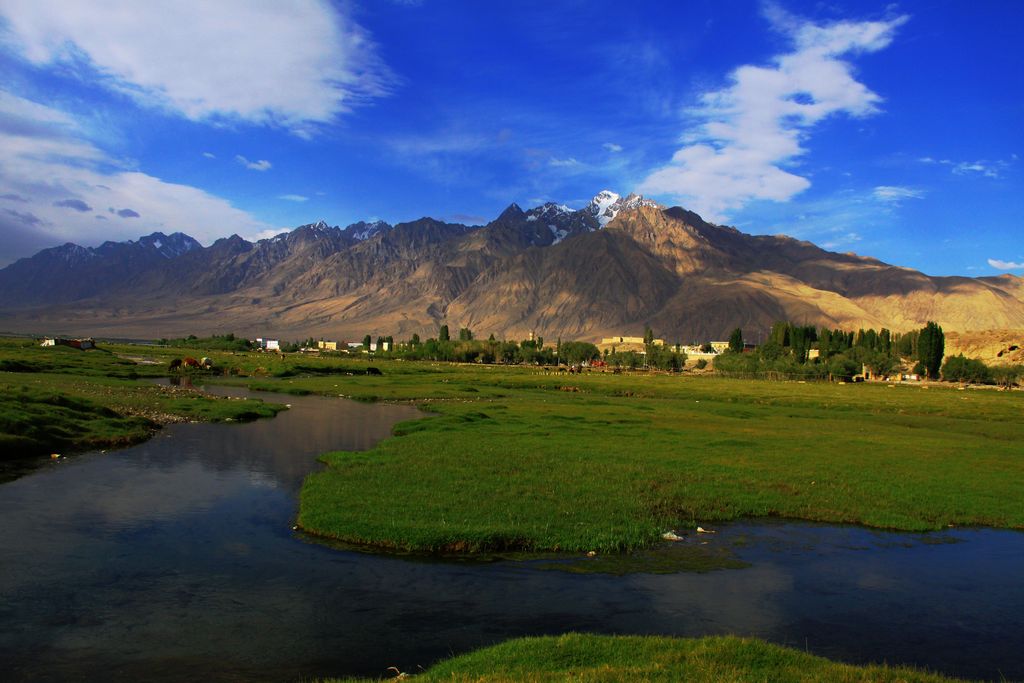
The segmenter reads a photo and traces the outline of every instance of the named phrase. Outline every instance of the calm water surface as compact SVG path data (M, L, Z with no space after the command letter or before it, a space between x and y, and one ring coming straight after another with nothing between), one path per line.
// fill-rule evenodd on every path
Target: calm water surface
M580 631L696 635L732 633L757 636L845 661L911 663L952 674L991 679L1024 679L1024 533L959 529L932 535L889 534L854 528L782 523L732 524L721 528L708 544L728 547L750 567L704 573L585 575L539 570L536 563L428 561L344 551L312 543L291 531L301 482L324 450L366 448L389 434L394 423L422 415L410 407L363 404L322 398L260 395L294 407L276 418L242 425L178 425L163 429L153 440L124 451L87 454L45 466L27 476L0 485L0 667L4 680L286 680L342 674L384 675L388 665L412 672L445 656L522 635Z

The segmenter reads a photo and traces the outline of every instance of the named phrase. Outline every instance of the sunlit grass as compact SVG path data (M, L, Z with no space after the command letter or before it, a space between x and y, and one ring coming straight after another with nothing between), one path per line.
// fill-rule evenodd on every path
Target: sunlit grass
M844 682L938 683L956 680L910 668L879 665L857 666L839 663L793 649L773 645L756 639L729 637L684 638L569 634L561 636L516 639L443 661L413 677L416 681L477 682L482 683L572 681L685 681L695 683L724 683L756 681L791 682L827 681ZM395 678L394 669L381 678Z
M1024 528L1024 430L1021 394L874 386L780 383L653 376L601 375L562 377L521 370L454 368L427 374L386 374L382 377L324 377L287 379L272 386L368 399L414 400L437 415L397 426L396 435L369 452L326 454L327 470L309 476L303 490L299 522L308 531L350 542L425 551L542 550L624 550L654 543L666 529L749 516L776 516L906 530L930 530L958 524Z

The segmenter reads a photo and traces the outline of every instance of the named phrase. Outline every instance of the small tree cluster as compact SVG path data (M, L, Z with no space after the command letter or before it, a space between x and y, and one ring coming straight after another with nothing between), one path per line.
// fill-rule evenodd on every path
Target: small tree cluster
M981 360L967 358L960 354L946 359L941 368L942 378L947 381L970 383L987 384L993 382L993 376L989 367Z

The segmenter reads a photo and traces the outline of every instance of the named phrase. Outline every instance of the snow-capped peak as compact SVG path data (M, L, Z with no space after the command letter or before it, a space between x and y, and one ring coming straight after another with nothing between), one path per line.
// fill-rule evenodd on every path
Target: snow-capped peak
M586 209L595 217L602 228L612 221L622 209L631 209L643 206L656 207L661 208L661 204L637 194L633 193L624 198L617 194L608 190L603 190L596 195Z
M322 238L331 239L339 230L339 228L330 226L325 220L321 219L316 222L302 225L289 232L278 235L271 239L271 242L275 242L286 241L290 242L294 239L305 240L319 240Z
M527 212L527 221L534 221L539 219L554 220L561 216L565 216L573 213L573 210L564 204L557 204L549 202L534 208Z
M611 209L620 198L619 194L606 190L602 190L592 199L588 208L590 212L598 221L602 228L614 218L616 211Z

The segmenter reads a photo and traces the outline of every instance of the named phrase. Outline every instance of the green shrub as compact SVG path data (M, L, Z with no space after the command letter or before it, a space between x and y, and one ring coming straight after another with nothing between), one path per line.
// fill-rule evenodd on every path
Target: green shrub
M942 378L947 381L986 384L993 383L992 372L985 363L980 360L967 358L961 354L947 358L941 369Z

